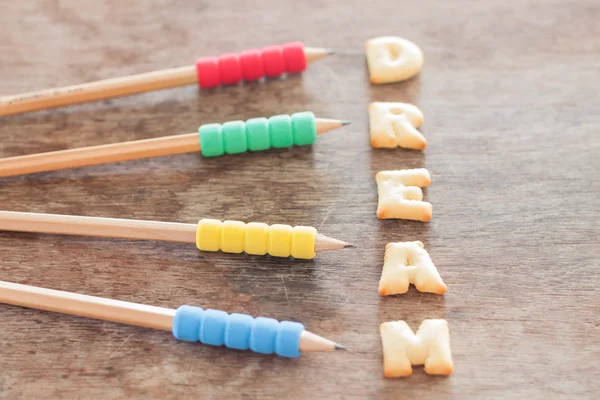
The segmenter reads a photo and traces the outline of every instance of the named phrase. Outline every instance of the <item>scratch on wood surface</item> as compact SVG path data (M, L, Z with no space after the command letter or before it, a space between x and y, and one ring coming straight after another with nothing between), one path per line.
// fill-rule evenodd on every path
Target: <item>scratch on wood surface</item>
M287 290L284 279L282 275L280 275L280 276L282 283L283 287L287 302L291 312L293 313L293 309L290 302L288 295Z
M168 296L169 298L178 296L181 292L182 290L182 288L175 285L169 285L168 294ZM177 289L173 292L172 293L172 289L175 287Z
M327 73L330 76L337 82L339 82L339 77L335 70L323 63L321 66Z
M117 352L118 352L133 335L133 333L130 333L125 340L111 353L106 360L107 363Z
M334 207L335 206L331 206L327 211L324 218L323 219L321 223L318 228L318 230L321 230L324 224L331 213Z

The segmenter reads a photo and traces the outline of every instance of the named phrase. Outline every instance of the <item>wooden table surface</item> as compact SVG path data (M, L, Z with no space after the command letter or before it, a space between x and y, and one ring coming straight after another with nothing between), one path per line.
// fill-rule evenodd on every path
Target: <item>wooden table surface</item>
M250 3L242 1L38 1L4 2L0 8L0 95L10 94L191 64L197 57L300 39L310 46L332 47L339 53L310 66L303 76L206 92L192 86L47 111L0 118L0 158L188 132L205 123L311 110L319 116L354 120L352 125L321 137L313 147L207 159L191 154L0 179L0 208L7 210L190 222L206 217L316 226L324 234L355 243L358 248L320 254L313 262L200 252L192 245L0 232L0 269L3 280L169 307L187 304L301 321L309 330L347 345L348 352L311 354L292 360L175 341L169 333L8 306L0 304L0 398L196 399L201 398L411 398L415 399L598 398L600 361L600 153L600 4L596 0L458 1L271 1ZM424 318L445 318L449 323L455 371L449 378L427 376L420 367L409 379L383 379L379 323L403 318L415 329ZM387 241L422 240L449 288L445 297L411 290L405 295L382 298L376 293ZM428 167L434 181L425 196L435 209L431 223L377 220L375 174L380 170ZM423 110L426 121L421 130L430 142L425 151L374 150L369 147L367 105L372 101L413 102ZM394 34L415 41L425 51L425 66L418 77L407 82L376 87L369 85L363 47L366 38Z

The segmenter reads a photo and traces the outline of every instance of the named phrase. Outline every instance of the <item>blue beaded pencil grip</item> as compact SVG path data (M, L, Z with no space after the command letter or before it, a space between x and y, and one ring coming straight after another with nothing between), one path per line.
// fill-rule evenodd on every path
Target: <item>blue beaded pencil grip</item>
M275 354L283 357L292 358L298 357L301 352L314 352L340 350L345 348L329 340L306 331L303 325L297 322L284 321L280 322L274 319L261 317L255 318L249 315L239 314L184 305L176 309L164 308L36 287L8 282L0 281L0 302L13 305L44 310L167 331L171 331L177 339L240 350L248 350L264 354Z
M290 115L278 115L267 118L253 118L246 121L232 121L221 124L207 124L200 126L197 133L186 134L149 139L43 153L0 159L0 177L13 176L132 160L201 151L204 157L212 157L227 154L237 154L249 151L260 151L272 148L284 148L293 146L310 145L314 143L318 135L325 133L349 123L345 121L317 118L310 112L300 112Z

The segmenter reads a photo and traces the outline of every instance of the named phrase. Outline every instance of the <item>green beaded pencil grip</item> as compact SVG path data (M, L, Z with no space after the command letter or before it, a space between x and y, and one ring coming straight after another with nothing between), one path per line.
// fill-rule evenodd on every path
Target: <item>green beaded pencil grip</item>
M317 118L310 112L301 112L290 115L278 115L267 118L253 118L246 121L232 121L221 124L208 124L200 126L199 133L193 133L142 140L29 155L0 159L0 177L4 177L116 162L201 151L204 157L212 157L227 154L237 154L246 152L313 144L319 134L325 133L349 123L345 121Z

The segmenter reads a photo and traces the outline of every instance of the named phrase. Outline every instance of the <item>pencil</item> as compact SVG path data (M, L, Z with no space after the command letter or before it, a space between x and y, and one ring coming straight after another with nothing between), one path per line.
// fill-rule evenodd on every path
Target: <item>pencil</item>
M261 50L249 50L238 54L228 53L218 57L208 57L200 59L194 65L92 82L70 86L0 97L0 116L4 116L124 96L192 84L199 84L201 88L209 88L224 84L235 84L242 80L251 81L265 77L276 77L286 73L295 73L302 72L308 64L334 53L330 49L305 47L299 41L279 46L270 46Z
M203 132L204 127L212 127L214 124L200 126L199 132L141 140L50 152L0 159L0 177L5 177L110 163L202 151L203 155L208 156L216 155L209 146L214 147L214 143L208 143L203 147L203 135L208 141L209 135L216 132ZM303 142L294 140L300 132L292 131L291 124L287 143L283 143L285 147L295 144L310 144L317 136L332 131L350 122L331 119L317 118L313 116L311 125L308 130L310 135L314 130L314 135ZM243 126L237 144L241 146L241 150L263 150L270 146L275 147L274 138L269 138L269 127L270 121L265 118L257 118L246 121L245 126L255 121L264 121L263 127L267 137L265 146L252 148L252 144L243 136L248 136ZM243 121L234 121L223 124L218 145L221 145L221 154L228 151L232 154L239 152L225 147L222 143L226 138L224 134L229 124L235 124L238 128ZM305 112L295 114L287 118L291 121L298 117L310 117L312 113ZM229 143L230 148L235 144ZM279 118L288 116L274 116Z
M317 233L316 229L309 227L282 225L277 224L270 226L260 223L245 223L237 221L221 221L210 219L202 219L196 224L123 219L6 211L0 211L0 230L54 234L90 236L113 238L165 241L187 243L195 243L201 251L218 251L259 255L269 254L278 257L292 257L300 259L312 259L319 252L355 247L346 242Z
M177 339L195 342L199 341L207 345L223 346L240 350L250 350L261 353L274 354L286 357L298 357L300 352L321 352L345 349L341 345L305 330L303 324L287 321L279 322L270 318L254 318L248 315L232 314L216 310L204 310L198 307L182 306L177 309L173 309L116 300L8 282L0 281L0 302L12 305L137 326L172 332Z

